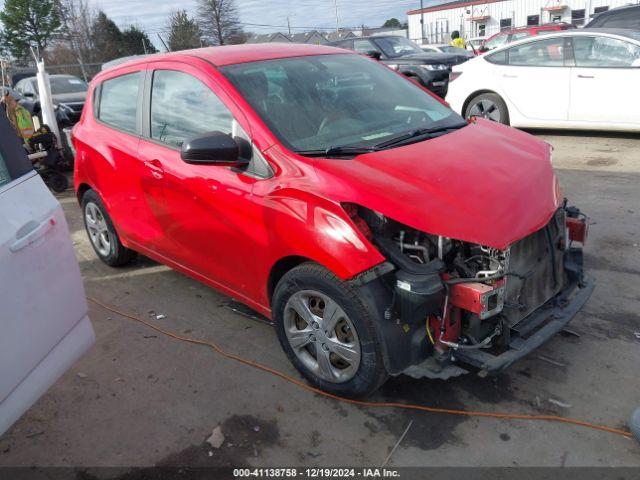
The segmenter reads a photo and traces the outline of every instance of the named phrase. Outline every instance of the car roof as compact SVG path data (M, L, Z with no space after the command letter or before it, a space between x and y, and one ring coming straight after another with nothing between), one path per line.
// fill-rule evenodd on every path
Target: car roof
M632 30L616 28L591 28L589 29L572 29L559 31L543 35L544 36L534 36L504 45L493 50L488 54L508 49L516 45L525 44L531 42L540 41L551 38L579 36L593 36L594 34L604 36L611 36L624 37L640 44L640 33Z
M611 12L618 12L622 10L629 9L636 9L640 8L640 4L627 4L629 5L624 5L612 8L606 11L597 14L597 16L606 15L610 13Z
M49 74L49 78L65 78L78 79L83 80L78 77L73 75L65 74ZM26 77L19 80L19 82L28 81L32 82L37 80L37 76L29 76L31 77Z
M353 52L335 47L321 45L274 43L262 43L260 44L250 44L230 45L201 48L158 54L151 56L143 56L107 69L99 74L125 66L168 60L177 60L186 57L199 58L219 67L235 64L294 57L333 54L353 54Z

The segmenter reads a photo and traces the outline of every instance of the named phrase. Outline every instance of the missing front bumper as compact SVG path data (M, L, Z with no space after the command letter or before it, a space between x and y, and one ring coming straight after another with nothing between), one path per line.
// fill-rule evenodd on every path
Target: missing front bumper
M494 355L484 350L459 350L454 353L456 363L461 363L479 369L478 375L483 376L497 374L545 343L566 327L589 299L595 287L594 281L582 281L579 287L576 281L511 329L511 336L508 349L502 353Z

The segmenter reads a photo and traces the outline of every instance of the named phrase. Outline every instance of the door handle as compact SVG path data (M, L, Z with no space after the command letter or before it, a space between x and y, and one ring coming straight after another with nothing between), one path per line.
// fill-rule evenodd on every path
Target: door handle
M579 78L588 79L592 79L596 77L588 75L583 75L579 74L576 76Z
M10 245L9 249L13 253L19 252L21 250L34 243L40 238L44 236L48 231L52 229L56 222L54 218L52 217L40 223L32 221L21 227L16 235L18 237L16 241Z
M517 75L503 74L503 77L506 78L518 78L518 76Z
M159 160L155 159L154 160L146 161L144 162L147 167L151 172L152 176L157 179L162 179L164 176L164 172L162 164Z

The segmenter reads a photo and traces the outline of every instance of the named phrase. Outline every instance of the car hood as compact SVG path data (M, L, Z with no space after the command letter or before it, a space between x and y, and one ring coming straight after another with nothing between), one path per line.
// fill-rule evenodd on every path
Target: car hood
M424 232L502 249L541 228L547 223L560 203L557 184L550 161L549 145L530 135L486 120L478 120L467 126L443 136L404 146L373 153L360 155L352 159L318 159L314 165L321 184L326 187L327 196L339 202L352 202L376 211L399 222Z
M388 59L388 61L396 63L404 63L427 64L449 64L456 63L458 55L456 54L441 53L437 52L427 53L423 53L407 55Z
M52 95L53 102L56 104L63 103L67 103L84 102L86 98L86 92L76 92L78 93L55 94Z

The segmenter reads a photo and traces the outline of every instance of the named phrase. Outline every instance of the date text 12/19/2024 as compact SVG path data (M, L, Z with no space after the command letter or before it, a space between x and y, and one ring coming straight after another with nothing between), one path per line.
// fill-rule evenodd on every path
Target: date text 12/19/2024
M248 478L297 478L302 479L325 478L338 479L361 478L399 478L400 474L398 470L394 469L380 468L244 468L233 470L233 475L235 479Z

